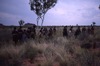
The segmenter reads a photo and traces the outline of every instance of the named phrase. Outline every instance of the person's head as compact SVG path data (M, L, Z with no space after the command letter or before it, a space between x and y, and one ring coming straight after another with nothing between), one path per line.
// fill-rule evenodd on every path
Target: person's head
M85 26L82 27L85 28Z
M49 29L52 30L52 28Z
M33 28L36 28L36 25L33 25Z
M78 29L80 29L80 26L78 26Z
M73 28L73 26L70 27Z
M67 26L64 27L67 28Z
M54 30L56 28L54 25Z
M16 30L16 27L14 27L14 30Z
M68 26L64 26L64 29L68 28L66 27Z

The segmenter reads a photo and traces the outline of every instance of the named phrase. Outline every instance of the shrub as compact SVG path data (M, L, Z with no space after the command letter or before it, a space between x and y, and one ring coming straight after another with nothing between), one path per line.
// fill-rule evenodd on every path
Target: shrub
M22 65L22 61L21 57L20 48L18 48L14 46L7 46L9 47L5 46L7 47L2 47L0 50L0 66L21 66Z
M81 47L82 48L86 49L90 49L92 46L92 44L88 43L84 43L86 44L82 44Z
M92 66L93 62L94 64L93 60L94 62L93 55L90 51L86 50L82 51L79 55L80 56L75 59L79 61L77 62L79 62L81 66Z
M25 47L25 51L22 56L24 60L25 59L30 59L30 61L32 64L34 60L38 53L42 53L43 52L39 49L35 47L33 47L30 43L28 46L28 43Z

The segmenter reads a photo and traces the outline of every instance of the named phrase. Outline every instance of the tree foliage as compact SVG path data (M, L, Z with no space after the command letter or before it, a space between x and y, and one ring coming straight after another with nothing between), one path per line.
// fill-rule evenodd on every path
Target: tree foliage
M45 15L47 11L56 5L57 1L58 0L30 0L30 4L29 2L31 10L34 11L37 16L37 26L38 24L39 19L43 20L42 21L41 26L43 24L44 18Z
M26 23L22 20L20 20L19 23L20 27L24 25L22 24Z
M96 22L92 22L92 25L95 26Z

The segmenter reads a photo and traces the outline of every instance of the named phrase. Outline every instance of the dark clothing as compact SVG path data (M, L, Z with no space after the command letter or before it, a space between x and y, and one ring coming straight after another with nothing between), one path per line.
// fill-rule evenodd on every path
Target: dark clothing
M75 34L75 37L76 39L79 34L80 36L81 31L79 27L75 32L74 36Z
M54 36L56 33L56 28L54 26L53 31Z
M85 32L86 30L86 28L84 26L82 29L82 32Z
M28 27L27 31L26 36L27 34L27 38L31 38L31 31Z
M47 36L48 31L47 28L44 28L43 31L43 35L46 36Z
M94 27L92 25L91 30L91 34L94 35Z
M63 35L64 37L68 37L68 33L67 28L64 27L63 31Z
M70 26L72 27L68 30L71 32L73 32L73 26Z
M15 30L13 30L12 33L13 40L16 44L18 41L18 32Z
M36 34L36 30L37 29L33 28L31 30L31 38L34 39L35 39Z
M48 36L51 37L52 37L53 32L51 27L49 30Z
M40 32L39 37L42 37L43 35L43 28L41 28L39 32Z
M22 29L19 29L18 32L18 38L21 43L23 39L23 37L22 39L23 33Z
M91 34L91 30L88 26L87 33L90 34Z

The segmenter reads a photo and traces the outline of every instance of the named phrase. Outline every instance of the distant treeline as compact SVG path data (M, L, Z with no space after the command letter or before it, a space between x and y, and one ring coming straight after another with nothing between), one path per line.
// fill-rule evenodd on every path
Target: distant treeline
M19 28L20 26L0 26L1 29L12 28L14 27ZM42 26L42 27L57 27L55 28L60 27L65 27L63 26ZM79 26L81 27L86 26L86 27L90 27L92 25L78 25ZM33 27L31 26L22 26L24 28ZM95 25L95 27L100 27L100 25ZM72 25L71 26L74 26L72 27L77 27L77 26L77 25L75 26L76 25ZM65 26L69 27L70 27L70 26L70 25L67 25ZM41 26L39 26L37 27L40 28L41 28Z

